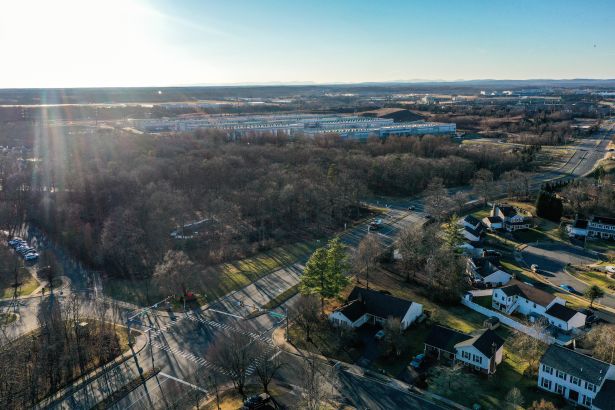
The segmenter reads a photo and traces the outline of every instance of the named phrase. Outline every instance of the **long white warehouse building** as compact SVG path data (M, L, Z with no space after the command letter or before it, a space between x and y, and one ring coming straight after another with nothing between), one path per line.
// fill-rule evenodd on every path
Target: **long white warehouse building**
M282 132L288 135L315 135L329 133L335 133L345 138L362 139L372 136L384 138L394 135L455 134L457 125L421 121L405 123L394 123L393 119L338 115L298 114L286 115L261 115L239 116L224 115L193 118L132 119L132 127L144 132L178 132L193 131L197 129L213 129L222 130L236 136L248 134L254 132Z

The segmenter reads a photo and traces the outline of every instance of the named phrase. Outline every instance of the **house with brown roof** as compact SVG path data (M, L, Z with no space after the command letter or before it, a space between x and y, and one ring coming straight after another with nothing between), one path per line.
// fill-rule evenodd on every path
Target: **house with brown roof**
M328 319L335 325L347 326L357 328L365 324L383 324L389 317L398 318L401 323L401 329L404 330L420 317L423 312L423 308L422 304L395 297L378 291L357 287L355 287L350 294L345 304L330 314Z
M475 370L490 374L495 373L497 365L502 362L504 340L491 329L482 329L473 334L468 334L452 329L438 325L433 325L429 334L425 340L425 355L434 358L441 360L446 360L451 363L460 362L470 367Z
M579 312L566 306L566 300L527 284L513 279L508 285L494 290L492 296L492 307L507 314L517 313L531 318L541 317L545 318L550 324L564 331L568 331L585 326L585 322L586 316Z

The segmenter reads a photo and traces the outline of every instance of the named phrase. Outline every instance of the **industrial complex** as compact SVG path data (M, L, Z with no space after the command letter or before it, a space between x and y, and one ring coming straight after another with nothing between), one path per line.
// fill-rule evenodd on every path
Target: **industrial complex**
M150 119L139 119L131 120L133 127L141 131L152 133L193 131L197 129L213 129L225 131L232 135L238 136L256 132L281 132L287 135L304 135L311 136L328 133L339 134L342 138L363 139L374 136L383 138L393 135L455 134L457 126L453 123L439 123L420 121L401 123L396 123L390 118L376 118L359 116L306 114L289 114L287 115L246 115L242 116L214 115L203 117L189 117Z

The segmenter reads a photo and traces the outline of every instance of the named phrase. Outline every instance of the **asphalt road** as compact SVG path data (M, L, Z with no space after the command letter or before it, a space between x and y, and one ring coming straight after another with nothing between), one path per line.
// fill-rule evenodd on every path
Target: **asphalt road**
M540 274L553 284L557 286L564 284L571 286L579 293L576 294L582 294L589 286L564 270L567 264L579 265L583 266L595 263L599 260L593 254L585 250L563 243L535 243L527 246L521 253L524 261L529 267L533 264L537 264L540 269ZM609 307L615 308L615 297L611 294L607 294L604 298L600 299L599 303Z

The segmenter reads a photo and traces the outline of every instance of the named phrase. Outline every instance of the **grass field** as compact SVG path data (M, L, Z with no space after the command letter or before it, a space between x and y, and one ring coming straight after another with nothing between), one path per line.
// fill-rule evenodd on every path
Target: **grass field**
M276 270L309 256L316 246L316 242L301 242L283 246L245 259L202 269L192 279L189 284L189 290L200 295L201 304L218 298L243 287L264 276ZM169 295L155 287L151 279L114 279L105 283L104 292L113 298L139 304L154 303Z
M577 269L573 267L569 267L568 272L579 279L591 285L596 285L606 291L615 292L615 279L608 277L605 272L595 271L588 271L580 269Z

